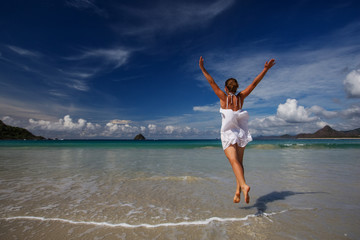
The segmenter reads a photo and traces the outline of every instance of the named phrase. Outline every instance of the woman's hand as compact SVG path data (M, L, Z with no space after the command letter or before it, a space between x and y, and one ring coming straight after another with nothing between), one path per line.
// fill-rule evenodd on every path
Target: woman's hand
M275 61L276 60L272 59L268 62L268 61L266 62L263 70L262 71L253 81L246 89L241 92L240 93L243 99L245 99L254 89L263 78L269 69L275 65Z
M268 60L265 64L264 68L266 68L268 70L273 66L275 65L275 61L276 60L272 59L268 62Z
M204 60L202 56L201 55L199 62L199 67L202 69L204 69Z
M213 78L211 76L207 71L204 66L204 60L202 56L201 56L199 60L199 66L203 74L209 83L210 85L213 89L215 93L220 99L220 100L225 101L227 96L218 86L215 82Z

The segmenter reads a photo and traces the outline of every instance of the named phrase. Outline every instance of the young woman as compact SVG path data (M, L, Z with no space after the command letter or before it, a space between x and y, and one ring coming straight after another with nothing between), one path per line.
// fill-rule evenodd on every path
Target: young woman
M263 78L269 69L275 64L275 60L273 59L265 63L264 69L262 71L246 89L236 94L238 86L237 80L233 78L228 79L225 83L225 92L221 90L214 80L206 70L204 66L204 59L200 56L199 64L200 68L206 79L207 79L215 93L220 98L220 112L222 116L221 137L222 144L225 154L229 161L235 174L237 185L234 199L234 203L240 202L240 193L243 193L246 203L249 203L250 199L249 192L251 187L246 184L244 175L243 158L245 146L249 142L253 140L248 130L248 120L249 116L247 112L242 110L244 100L253 90Z

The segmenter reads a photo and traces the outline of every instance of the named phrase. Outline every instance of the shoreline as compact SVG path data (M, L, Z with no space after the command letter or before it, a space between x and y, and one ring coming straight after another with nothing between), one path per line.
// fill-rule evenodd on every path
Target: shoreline
M334 137L336 138L295 138L297 139L301 139L299 140L306 139L317 139L317 140L321 139L319 140L323 139L330 140L328 139L337 140L342 139L347 140L356 139L360 139L360 137L356 137L350 138L352 137L346 138L338 138Z

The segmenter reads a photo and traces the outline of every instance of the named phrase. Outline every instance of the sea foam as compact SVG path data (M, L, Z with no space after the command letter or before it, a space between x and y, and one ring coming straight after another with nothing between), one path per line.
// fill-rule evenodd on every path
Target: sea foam
M51 218L31 216L17 216L4 218L0 218L2 220L8 220L6 221L15 220L32 220L50 222L59 222L80 225L91 225L109 227L137 228L152 228L167 227L186 226L207 225L213 222L226 222L245 221L251 218L262 216L266 217L277 214L287 212L287 210L282 210L284 211L277 212L257 214L251 214L241 218L228 218L212 217L204 220L190 221L177 222L173 222L154 224L141 223L141 224L116 223L103 222L87 221L80 221L58 218Z

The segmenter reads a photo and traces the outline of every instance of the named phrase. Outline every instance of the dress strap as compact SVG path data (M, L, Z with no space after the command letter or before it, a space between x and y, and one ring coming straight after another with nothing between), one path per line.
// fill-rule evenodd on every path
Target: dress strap
M229 93L229 95L227 97L226 105L226 109L228 109L229 102L228 104L229 100L229 98L230 96L231 104L233 104L233 96L235 96L236 98L235 106L239 105L238 104L239 99L237 97L235 94L231 93Z

